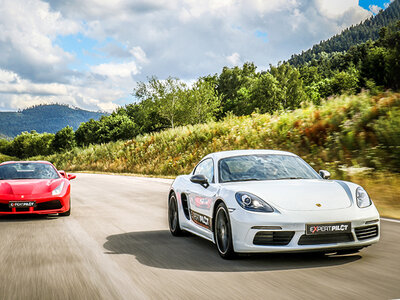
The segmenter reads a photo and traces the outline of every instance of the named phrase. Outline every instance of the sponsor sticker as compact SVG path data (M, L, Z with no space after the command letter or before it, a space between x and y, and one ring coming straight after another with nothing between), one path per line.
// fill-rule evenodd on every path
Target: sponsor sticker
M211 224L210 219L209 217L198 213L192 210L191 211L191 219L197 224L210 230L211 230Z
M351 224L350 222L347 222L343 223L323 224L307 224L306 227L306 234L309 235L325 234L342 233L350 233L351 231Z

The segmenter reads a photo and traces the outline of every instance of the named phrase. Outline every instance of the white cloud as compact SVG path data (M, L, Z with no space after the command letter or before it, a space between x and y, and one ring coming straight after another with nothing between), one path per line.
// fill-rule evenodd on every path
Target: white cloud
M75 33L80 29L79 23L63 18L60 12L51 11L49 4L38 0L27 1L21 0L3 0L1 5L0 16L0 48L1 52L0 59L0 66L25 75L40 81L50 80L53 75L59 76L63 72L69 72L65 68L67 63L73 58L71 54L65 51L53 43L54 39L59 35L65 35Z
M132 99L130 94L137 80L146 80L147 76L155 75L161 79L170 76L178 77L189 83L199 76L217 73L226 65L239 65L246 61L252 61L259 66L267 66L288 59L291 55L307 48L370 16L371 12L359 7L357 0L210 0L122 0L114 1L92 0L48 0L48 4L42 0L3 0L0 12L0 106L14 108L33 105L36 101L63 102L89 109L111 109L119 99ZM90 64L87 71L72 71L68 64L74 61L74 55L56 44L58 36L77 33L99 42L98 52L106 57L104 61ZM256 31L265 32L268 36L267 43L254 35Z
M109 77L130 77L138 73L138 68L135 62L131 61L132 62L124 63L107 63L94 66L90 68L93 73Z
M345 13L347 11L354 8L358 8L358 0L334 0L336 1L328 0L317 0L316 3L322 13L326 16L330 18L335 18L339 17Z
M227 60L230 65L236 66L240 64L241 63L240 54L236 52L235 53L231 54L233 55L227 56Z
M142 48L137 46L138 47L133 47L129 52L136 58L138 62L145 63L149 62L148 61L146 54L143 50Z
M382 8L377 5L369 5L369 10L375 15L379 13Z

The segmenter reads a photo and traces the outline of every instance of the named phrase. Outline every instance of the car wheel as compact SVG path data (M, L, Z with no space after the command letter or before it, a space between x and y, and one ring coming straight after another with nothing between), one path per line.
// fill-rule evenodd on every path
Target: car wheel
M71 197L69 200L69 210L63 213L59 213L59 216L70 216L71 212Z
M215 217L214 232L214 237L218 252L222 258L226 259L230 259L235 257L235 253L233 248L232 235L230 221L228 211L224 203L218 205Z
M178 207L175 193L171 193L168 203L168 219L169 227L170 231L173 236L181 236L183 235L183 231L181 230L179 222L179 218Z

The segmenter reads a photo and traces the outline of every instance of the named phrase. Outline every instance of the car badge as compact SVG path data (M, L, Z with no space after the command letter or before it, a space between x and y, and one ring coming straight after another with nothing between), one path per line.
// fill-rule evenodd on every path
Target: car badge
M21 195L21 198L24 198L24 195Z
M320 203L316 203L317 208L318 207L321 207L321 204Z

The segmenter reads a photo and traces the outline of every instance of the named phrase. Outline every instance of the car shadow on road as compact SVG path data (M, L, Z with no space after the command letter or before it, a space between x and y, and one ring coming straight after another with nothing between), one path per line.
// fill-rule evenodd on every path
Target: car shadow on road
M154 231L134 232L108 236L107 241L103 246L108 251L107 254L125 254L134 255L139 262L145 265L158 268L196 271L235 272L285 270L307 268L313 268L340 265L356 261L361 258L360 254L343 256L336 255L302 254L270 254L242 256L234 260L224 260L218 254L214 244L196 236L190 235L183 237L173 237L168 230Z
M53 215L49 215L31 214L21 214L17 215L6 215L0 216L0 223L3 222L23 222L38 221L47 219L50 220L54 220L59 218L59 216L55 214Z

